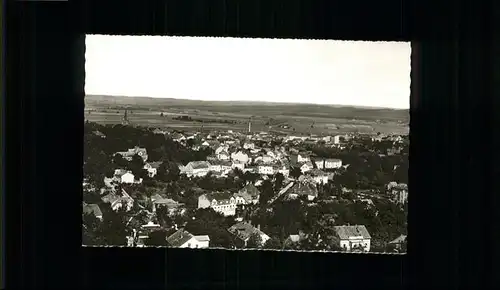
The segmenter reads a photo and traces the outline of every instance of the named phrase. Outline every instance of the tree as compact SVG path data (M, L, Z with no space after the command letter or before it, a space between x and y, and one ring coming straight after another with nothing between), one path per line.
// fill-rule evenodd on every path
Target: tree
M274 191L277 193L281 188L283 184L284 179L285 179L282 173L276 173L274 176Z
M264 180L260 186L260 190L259 201L260 205L266 205L269 200L274 196L274 190L272 182L268 179L266 180Z
M158 180L166 182L179 180L180 170L178 166L173 162L165 160L159 167L157 171L157 176L156 176Z
M262 239L259 233L256 232L252 234L247 241L246 246L248 248L258 248L262 247Z
M146 241L146 245L149 246L166 246L166 244L167 232L164 230L155 230L157 231L153 231L149 234L149 238Z
M275 238L270 238L265 242L264 247L266 249L281 249L282 247L282 245L279 239Z
M164 113L162 111L160 115L162 117L164 117Z
M302 175L302 172L300 168L298 167L292 167L289 174L290 174L290 176L296 179Z

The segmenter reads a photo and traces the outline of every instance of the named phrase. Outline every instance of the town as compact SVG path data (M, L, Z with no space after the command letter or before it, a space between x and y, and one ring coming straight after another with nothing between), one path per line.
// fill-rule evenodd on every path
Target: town
M157 247L291 250L402 253L406 253L408 189L408 162L409 140L408 135L374 133L370 134L355 133L332 135L298 134L294 135L271 131L253 132L249 122L247 130L178 130L149 127L131 126L126 119L126 113L122 124L100 124L86 121L84 137L82 243L88 246L102 246Z

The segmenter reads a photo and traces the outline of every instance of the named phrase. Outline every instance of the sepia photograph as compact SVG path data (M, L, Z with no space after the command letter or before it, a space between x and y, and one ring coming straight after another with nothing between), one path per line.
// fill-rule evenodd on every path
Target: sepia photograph
M196 37L86 35L84 135L82 213L82 246L159 247L203 249L305 251L405 254L407 242L411 48L410 42L384 42L288 39Z

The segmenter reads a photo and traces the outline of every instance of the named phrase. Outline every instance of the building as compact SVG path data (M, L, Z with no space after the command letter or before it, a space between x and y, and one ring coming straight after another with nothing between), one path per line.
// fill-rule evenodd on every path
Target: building
M270 238L269 236L261 231L259 225L257 228L251 225L250 223L246 222L239 222L228 229L229 232L237 237L243 241L246 247L248 241L252 235L257 234L260 236L262 245L266 243Z
M300 169L302 172L303 173L307 172L313 169L314 167L312 163L312 162L308 161L310 162L308 162L301 164Z
M151 199L153 207L152 211L155 212L157 208L162 207L166 207L168 210L169 215L172 215L177 213L180 214L184 214L185 210L184 204L178 202L174 200L169 198L165 198L159 194L155 194L151 196Z
M324 160L322 159L316 159L315 161L314 159L314 164L317 169L324 169Z
M208 170L213 171L219 173L225 172L229 172L232 168L232 163L229 161L218 160L214 160L210 162L210 169Z
M243 148L246 149L255 149L255 144L250 142L246 142L243 144Z
M236 214L236 200L231 194L224 192L218 192L214 193L207 193L199 196L198 201L198 208L211 208L215 211L220 213L225 216L232 216Z
M402 247L405 242L406 242L407 236L405 235L400 235L400 236L388 243L388 244L393 246L396 251L398 251L402 250Z
M250 159L248 155L248 154L245 153L241 151L237 151L239 152L233 153L231 155L231 159L233 162L237 162L244 163L244 164L248 163Z
M319 169L313 169L307 172L307 173L313 180L316 184L324 184L328 183L329 177L327 173Z
M124 189L122 189L121 194L121 195L113 193L108 194L102 197L101 200L105 203L109 203L112 209L116 211L123 207L122 206L126 205L126 211L130 211L132 208L134 203L134 199L129 195L128 195Z
M339 159L325 159L324 162L324 169L334 169L342 167L342 161Z
M258 172L259 174L270 175L274 174L273 165L271 164L262 164L258 165Z
M148 171L148 176L152 178L155 176L156 176L158 169L162 163L163 162L148 162L150 163L145 163L144 167L142 168Z
M130 161L131 161L134 155L137 155L139 156L144 160L142 161L146 162L148 158L147 150L145 148L141 148L137 146L133 147L135 148L129 149L127 150L129 151L119 152L115 153L118 154L122 156L125 160Z
M231 167L233 169L237 168L241 170L242 171L244 171L245 167L245 163L238 161L233 161Z
M205 176L210 170L210 163L206 161L191 161L185 166L181 168L181 173L183 173L187 175L188 176L198 176L196 177Z
M336 144L340 144L341 138L341 136L339 135L335 135L337 136L333 136L333 143Z
M354 226L347 225L342 226L335 226L334 229L340 240L339 246L344 249L348 251L355 251L359 250L369 252L370 248L371 237L364 225L352 225Z
M236 193L234 195L236 202L237 205L244 204L242 205L248 204L252 204L250 203L257 204L260 196L260 192L257 188L257 187L250 183L251 184L248 184Z
M220 152L216 155L219 160L230 160L230 156L228 152L224 150Z
M406 204L408 200L408 188L407 184L403 183L390 182L387 186L387 188L391 196L391 199L395 202L402 205Z
M102 220L103 216L102 212L100 208L97 204L89 204L83 203L83 214L90 214L94 215L97 219Z
M291 154L290 157L290 161L295 164L297 163L301 163L310 162L311 160L309 156L305 153L297 153L295 154Z
M174 233L166 238L167 244L168 246L178 248L208 248L210 239L208 235L195 236L188 232L183 229L179 229Z
M301 181L295 183L291 186L283 193L286 193L289 199L294 199L305 195L310 202L318 197L318 191L315 185L310 182L306 180L302 179Z
M117 181L121 183L131 184L136 183L142 183L142 179L135 179L134 173L133 175L131 172L132 171L128 171L121 169L116 169L114 173L114 176L110 183L109 181L111 180L107 180L104 182L108 181L111 185L112 181Z

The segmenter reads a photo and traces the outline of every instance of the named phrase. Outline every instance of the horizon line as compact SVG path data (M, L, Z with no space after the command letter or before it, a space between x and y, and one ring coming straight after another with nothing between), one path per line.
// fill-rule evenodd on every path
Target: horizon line
M192 99L165 97L137 96L112 95L101 94L103 95L95 94L87 94L84 96L94 96L111 97L134 98L159 99L168 99L184 101L189 101L212 102L237 102L242 103L246 102L253 103L279 104L288 104L292 105L296 104L301 105L315 105L320 106L343 107L348 107L368 109L377 109L400 110L410 110L410 108L394 108L382 106L372 106L354 105L332 104L319 103L297 102L284 102L276 101L254 100L256 101L250 100L212 100Z

